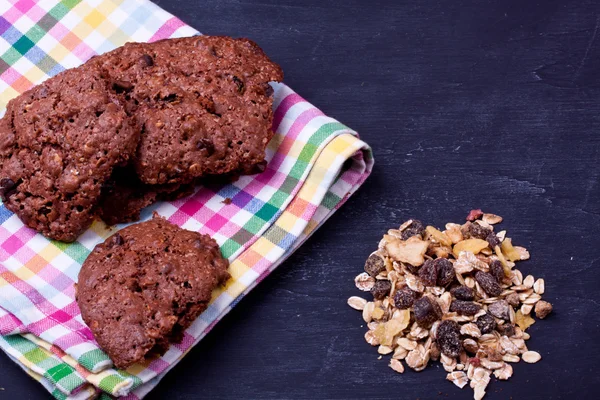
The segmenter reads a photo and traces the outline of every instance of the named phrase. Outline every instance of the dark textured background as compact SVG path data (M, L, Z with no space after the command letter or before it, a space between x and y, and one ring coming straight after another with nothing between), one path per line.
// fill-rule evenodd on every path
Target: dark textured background
M374 149L376 164L372 176L354 197L294 255L250 294L170 373L148 398L389 399L473 398L471 389L460 390L444 379L446 374L438 364L420 373L395 374L363 339L364 329L360 314L346 306L347 297L358 294L352 280L384 232L412 216L441 227L447 221L461 221L472 206L500 214L514 242L531 250L532 260L519 264L523 272L546 278L546 299L554 303L555 314L531 327L529 346L544 356L538 365L516 364L514 376L507 382L491 382L487 399L594 399L600 383L600 313L600 166L600 4L594 0L575 1L477 0L370 0L256 0L161 1L157 3L206 34L245 35L257 41L285 70L287 84L328 114L357 130ZM45 399L49 395L2 355L0 359L0 398Z

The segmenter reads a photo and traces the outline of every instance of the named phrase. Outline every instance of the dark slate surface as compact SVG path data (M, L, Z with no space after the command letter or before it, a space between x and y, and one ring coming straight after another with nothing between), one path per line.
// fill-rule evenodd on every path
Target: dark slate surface
M530 249L533 259L520 265L523 271L546 279L546 298L555 305L555 314L532 327L529 347L540 352L544 359L536 365L516 364L514 377L508 382L491 382L487 399L592 399L600 383L598 371L600 320L600 181L600 96L600 5L596 1L448 0L439 1L373 0L298 1L286 0L209 0L200 2L161 0L159 4L205 33L247 36L257 41L284 68L287 83L325 112L359 131L375 150L376 168L364 187L298 251L238 305L161 383L148 399L178 398L361 399L401 399L472 398L471 389L460 390L444 380L445 372L438 365L419 373L395 374L364 340L361 316L345 304L348 296L358 294L352 281L383 232L411 216L441 227L447 221L461 221L472 206L502 215L513 241ZM0 356L0 398L44 399L49 396L5 357Z

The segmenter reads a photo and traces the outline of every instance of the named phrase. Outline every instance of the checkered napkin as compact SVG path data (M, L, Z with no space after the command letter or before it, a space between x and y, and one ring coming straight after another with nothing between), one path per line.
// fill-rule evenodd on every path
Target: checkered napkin
M185 333L183 341L172 346L166 354L125 370L114 369L109 358L97 345L90 330L83 322L74 297L74 287L81 264L93 248L111 233L103 223L94 223L75 243L67 244L49 240L29 229L2 205L0 212L0 346L8 356L59 399L85 399L97 396L124 396L130 399L141 399L237 302L304 242L363 182L371 171L373 160L369 147L350 129L324 114L283 84L274 84L274 137L267 149L268 168L260 175L243 177L233 184L199 188L194 195L181 200L156 204L142 212L142 220L149 219L153 210L183 228L209 234L218 241L224 256L229 259L232 278L225 287L215 291L210 306ZM80 64L93 55L111 50L129 41L152 41L164 38L194 35L198 32L150 2L143 0L47 0L36 2L30 0L0 1L0 109L4 111L7 101L50 76Z

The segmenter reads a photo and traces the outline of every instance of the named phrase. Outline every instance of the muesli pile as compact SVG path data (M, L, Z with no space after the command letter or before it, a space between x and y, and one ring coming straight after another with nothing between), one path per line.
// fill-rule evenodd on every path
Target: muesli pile
M530 255L525 248L513 245L505 230L495 233L493 227L502 221L501 217L472 209L463 225L447 223L444 232L415 220L406 221L397 229L390 229L379 243L379 249L370 255L365 264L365 271L355 278L356 287L363 291L370 291L374 298L371 302L356 296L348 298L348 304L353 308L361 311L369 329L365 335L366 342L377 347L380 355L392 354L389 366L401 374L404 370L402 360L415 371L422 371L430 360L440 360L448 374L446 378L462 389L468 383L474 390L474 399L482 399L492 374L498 379L507 380L514 373L511 364L522 360L528 363L535 363L541 359L540 354L527 348L526 341L531 337L525 330L535 322L531 315L533 310L538 319L544 319L552 310L551 304L540 299L544 289L544 280L529 275L525 277L515 266L516 261L528 259Z

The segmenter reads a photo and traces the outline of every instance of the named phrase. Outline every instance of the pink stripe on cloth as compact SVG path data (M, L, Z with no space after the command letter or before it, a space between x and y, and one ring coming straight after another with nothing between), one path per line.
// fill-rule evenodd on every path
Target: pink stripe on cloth
M4 336L9 335L21 333L26 333L27 331L26 327L22 323L18 318L2 309L0 309L0 313L3 315L0 315L0 335Z
M277 152L271 161L269 167L277 171L285 159L289 151L296 141L296 139L305 126L309 124L314 118L324 114L316 108L312 108L303 112L297 117L285 136L279 147Z
M287 96L281 101L274 114L273 123L273 131L277 131L282 120L285 115L292 106L301 102L307 102L302 97L295 93L294 93Z
M182 21L177 18L173 17L163 24L156 32L147 42L152 42L170 37L176 30L185 25Z

